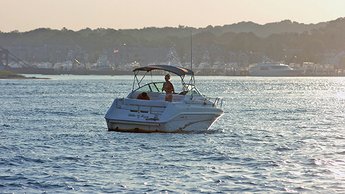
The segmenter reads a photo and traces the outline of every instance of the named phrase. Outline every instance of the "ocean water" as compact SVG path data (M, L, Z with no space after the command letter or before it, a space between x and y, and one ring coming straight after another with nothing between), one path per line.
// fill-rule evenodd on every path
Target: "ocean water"
M52 79L20 80L0 80L0 193L231 193L235 192L282 193L345 193L345 78L340 77L334 78L323 77L309 78L211 77L196 77L199 90L209 96L220 96L224 98L224 115L211 127L211 131L199 134L144 134L107 132L104 115L115 97L124 97L132 87L132 76L80 76L62 75L60 76L47 76Z

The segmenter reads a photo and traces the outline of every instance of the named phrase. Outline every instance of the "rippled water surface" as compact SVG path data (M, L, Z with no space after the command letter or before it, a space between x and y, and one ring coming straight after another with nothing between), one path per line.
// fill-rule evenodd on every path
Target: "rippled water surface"
M212 131L202 134L141 134L110 132L107 131L104 115L116 96L125 97L132 85L132 76L68 76L53 76L48 80L0 80L0 193L44 193L119 193L157 193L161 192L178 193L214 193L249 192L298 193L302 192L345 193L345 78L277 78L233 77L196 77L200 91L209 96L220 96L224 98L224 115L211 127Z

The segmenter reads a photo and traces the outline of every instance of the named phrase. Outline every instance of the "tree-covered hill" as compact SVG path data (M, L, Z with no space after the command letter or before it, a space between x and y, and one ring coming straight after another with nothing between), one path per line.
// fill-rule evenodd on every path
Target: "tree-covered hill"
M181 63L189 62L190 58L191 34L193 34L193 62L198 63L206 62L210 64L217 63L246 63L259 62L266 59L289 62L297 62L310 61L318 63L328 63L330 56L336 56L345 51L345 18L340 18L336 20L315 24L303 24L287 20L279 22L261 25L250 22L243 22L231 25L217 26L208 26L204 28L193 28L184 26L160 28L150 27L151 28L118 30L112 29L84 29L77 31L65 29L58 30L42 28L26 32L15 31L7 33L0 33L0 46L7 49L20 58L28 62L49 62L53 63L76 59L84 63L95 63L102 56L106 56L110 63L117 64L124 64L136 61L143 64L165 62L172 50Z

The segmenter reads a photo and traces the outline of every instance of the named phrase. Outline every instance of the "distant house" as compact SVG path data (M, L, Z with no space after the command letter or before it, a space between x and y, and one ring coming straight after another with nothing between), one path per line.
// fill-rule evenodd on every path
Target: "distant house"
M49 62L42 62L40 63L34 63L33 65L37 67L37 68L44 69L53 69L53 64Z
M53 70L59 71L63 70L64 71L70 71L73 67L73 63L71 61L67 61L63 63L56 63L53 68L55 69Z

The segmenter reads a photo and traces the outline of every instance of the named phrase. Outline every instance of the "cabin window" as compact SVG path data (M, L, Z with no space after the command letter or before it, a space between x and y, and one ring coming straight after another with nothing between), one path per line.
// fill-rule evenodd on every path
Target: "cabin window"
M286 66L272 66L273 69L286 69Z
M151 92L151 87L149 85L145 85L137 89L137 91L144 92Z
M163 83L161 82L157 83L150 83L143 86L137 89L137 91L146 92L162 92Z
M269 70L269 68L267 67L260 67L260 70Z

